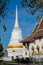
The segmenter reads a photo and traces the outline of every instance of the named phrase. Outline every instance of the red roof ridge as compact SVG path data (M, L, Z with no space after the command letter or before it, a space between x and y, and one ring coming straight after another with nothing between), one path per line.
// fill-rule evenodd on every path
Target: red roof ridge
M36 24L32 33L32 34L36 32L39 25L37 22Z
M39 29L33 34L35 34L39 31L43 30L43 29Z
M43 28L43 20L42 18L39 24L38 29L39 29Z

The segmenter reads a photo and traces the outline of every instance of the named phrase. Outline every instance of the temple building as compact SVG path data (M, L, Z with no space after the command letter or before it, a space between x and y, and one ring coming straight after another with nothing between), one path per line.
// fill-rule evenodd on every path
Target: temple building
M16 7L16 15L15 24L14 28L12 32L10 41L7 47L7 51L8 57L12 57L13 56L15 60L16 58L22 56L20 57L25 57L26 55L25 51L26 52L24 45L23 47L23 43L19 42L23 39L22 36L22 32L19 26L18 21L18 17L17 6Z
M37 58L40 57L38 56L43 57L43 20L42 18L40 23L35 25L35 27L33 31L29 37L26 37L23 41L22 32L18 22L18 16L17 5L16 7L16 16L14 28L11 35L11 38L7 47L6 52L6 57L2 58L5 60L11 60L11 59L13 56L15 60L18 56L19 58L23 57L24 58L29 57L33 57Z
M40 56L41 57L43 57L43 19L40 20L42 21L38 24L36 24L34 29L32 33L29 37L27 37L23 40L21 41L23 44L28 50L29 56L37 58Z

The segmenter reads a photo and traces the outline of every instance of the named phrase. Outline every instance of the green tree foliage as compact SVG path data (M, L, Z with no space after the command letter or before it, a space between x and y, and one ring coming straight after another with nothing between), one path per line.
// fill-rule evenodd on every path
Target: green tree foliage
M0 24L1 22L1 18L5 18L3 17L7 16L7 9L8 11L7 7L6 7L10 0L0 0ZM6 31L6 27L4 23L3 26L2 26L4 30L4 33Z
M1 43L1 39L0 37L0 41Z
M0 26L2 22L1 19L5 17L6 15L7 17L7 10L8 10L6 6L7 6L7 3L8 5L10 0L0 0ZM0 45L0 57L3 56L3 51L2 53L3 49L3 48L1 44ZM7 29L6 30L6 25L4 23L2 26L4 30L5 33ZM0 38L0 43L1 41L1 36Z
M4 18L3 17L6 15L6 11L7 7L6 9L7 3L10 1L8 0L0 0L0 17Z
M4 23L3 25L4 33L6 31L6 27Z
M42 15L43 11L43 0L22 0L21 5L22 3L22 7L26 8L26 10L27 12L32 14L33 15L38 11L39 13L40 11ZM40 16L39 14L38 19Z
M0 44L0 57L3 57L4 56L3 47L1 43Z

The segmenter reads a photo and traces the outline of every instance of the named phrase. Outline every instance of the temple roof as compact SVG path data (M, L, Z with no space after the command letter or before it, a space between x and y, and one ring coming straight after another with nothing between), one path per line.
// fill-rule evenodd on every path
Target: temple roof
M30 42L37 38L43 37L43 20L41 18L41 22L35 26L35 27L32 33L29 37L27 37L23 40L20 42L27 43L25 42Z

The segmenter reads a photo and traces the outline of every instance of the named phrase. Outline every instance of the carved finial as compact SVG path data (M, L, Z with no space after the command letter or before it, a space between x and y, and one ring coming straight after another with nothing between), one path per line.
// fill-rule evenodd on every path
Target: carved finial
M43 20L41 17L41 22Z

